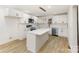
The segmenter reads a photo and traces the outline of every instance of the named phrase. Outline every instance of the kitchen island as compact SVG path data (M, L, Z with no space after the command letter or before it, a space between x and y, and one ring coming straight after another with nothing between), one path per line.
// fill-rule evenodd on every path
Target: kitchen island
M43 29L32 30L34 31L28 31L27 36L27 42L26 46L27 44L27 49L32 52L38 52L39 50L45 43L48 39L48 35L49 29L45 28L41 28Z

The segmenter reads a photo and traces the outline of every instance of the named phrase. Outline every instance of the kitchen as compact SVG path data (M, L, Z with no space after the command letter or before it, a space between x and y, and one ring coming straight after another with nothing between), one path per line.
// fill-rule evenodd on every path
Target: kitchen
M47 42L49 42L49 41L51 39L51 40L54 40L54 38L56 39L57 42L60 41L61 43L59 43L60 44L60 47L61 47L61 45L63 45L67 47L64 49L64 47L63 48L57 48L59 45L55 48L55 46L52 45L50 45L50 47L54 47L54 48L52 49L53 50L53 52L70 52L71 49L73 49L73 48L70 48L72 45L70 46L71 42L69 41L69 36L68 35L69 35L69 32L68 31L69 31L69 27L68 27L69 25L68 24L69 24L69 21L68 21L70 19L68 18L69 16L68 16L69 14L68 13L69 12L69 9L71 7L73 8L73 6L65 6L65 5L62 5L62 6L61 5L58 5L56 6L56 5L51 5L51 6L48 6L48 5L47 6L44 6L44 5L40 6L39 5L26 5L26 6L19 6L17 5L17 6L7 6L7 5L6 6L0 6L0 12L1 14L0 14L0 18L1 20L0 20L0 27L1 29L0 29L0 32L1 34L0 35L2 36L0 37L1 40L0 40L0 44L2 47L4 44L7 44L8 42L16 41L16 40L25 40L26 43L25 44L26 47L25 48L27 48L27 49L25 49L25 51L28 50L29 52L38 52L47 43L48 44ZM48 48L48 45L47 48L44 49L47 49L48 48L48 50L45 51L45 52L48 52L49 51L52 52L50 49L50 48ZM0 52L6 52L1 50L2 48L0 48ZM56 50L53 50L55 48L55 49L61 49L56 51ZM65 40L62 40L61 38L65 38ZM57 43L53 41L53 44L55 43L57 45ZM17 46L19 41L17 41ZM61 39L61 40L58 40L58 39ZM66 43L66 45L63 44ZM6 48L9 49L9 48ZM3 49L6 50L6 49ZM75 42L75 43L77 43ZM4 34L5 34L5 35ZM51 38L52 38L52 39ZM57 39L56 38L57 38ZM58 41L57 41L58 40ZM64 42L63 41L64 41ZM23 43L24 44L24 43ZM14 51L15 52L15 51ZM16 51L17 52L17 51ZM41 53L42 53L42 52Z

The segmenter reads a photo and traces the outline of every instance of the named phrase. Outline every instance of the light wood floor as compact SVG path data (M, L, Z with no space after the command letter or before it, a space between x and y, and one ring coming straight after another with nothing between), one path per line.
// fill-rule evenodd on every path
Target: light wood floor
M38 52L39 53L68 53L69 51L68 45L68 41L67 38L60 37L50 36L50 38ZM27 50L26 43L26 39L22 39L24 40L15 40L2 45L0 45L0 52L5 53L31 53L31 52Z

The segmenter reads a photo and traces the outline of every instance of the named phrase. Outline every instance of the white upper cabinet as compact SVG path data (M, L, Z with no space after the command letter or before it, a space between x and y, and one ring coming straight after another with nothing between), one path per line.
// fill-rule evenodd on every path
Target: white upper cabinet
M67 15L55 15L54 17L53 15L52 23L57 24L67 24L68 19L67 21Z
M38 20L39 19L35 16L31 17L34 19L34 23L38 23L37 19Z
M22 17L22 13L19 11L15 9L11 8L6 8L5 11L5 16L10 17Z
M29 15L25 13L23 13L23 17L24 18L20 19L20 23L28 23L28 19L31 18L31 15Z
M34 19L34 23L39 23L37 22L38 18L36 16L28 15L29 14L24 14L22 19L20 19L20 22L23 23L28 23L29 18L30 18Z

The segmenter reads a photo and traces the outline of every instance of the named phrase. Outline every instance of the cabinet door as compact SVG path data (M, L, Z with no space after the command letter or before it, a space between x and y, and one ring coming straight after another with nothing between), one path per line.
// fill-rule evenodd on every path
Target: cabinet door
M16 15L15 10L7 8L5 10L5 16L15 16Z
M17 10L15 10L15 14L17 15L14 16L20 17L24 17L22 15L23 13Z
M5 16L11 16L22 17L22 13L19 11L15 9L10 8L6 8L5 11Z
M67 15L55 15L57 16L53 16L52 22L55 23L67 23Z
M58 31L58 35L63 37L67 37L68 30L67 32L68 29L65 27L61 27L63 28L59 28Z

